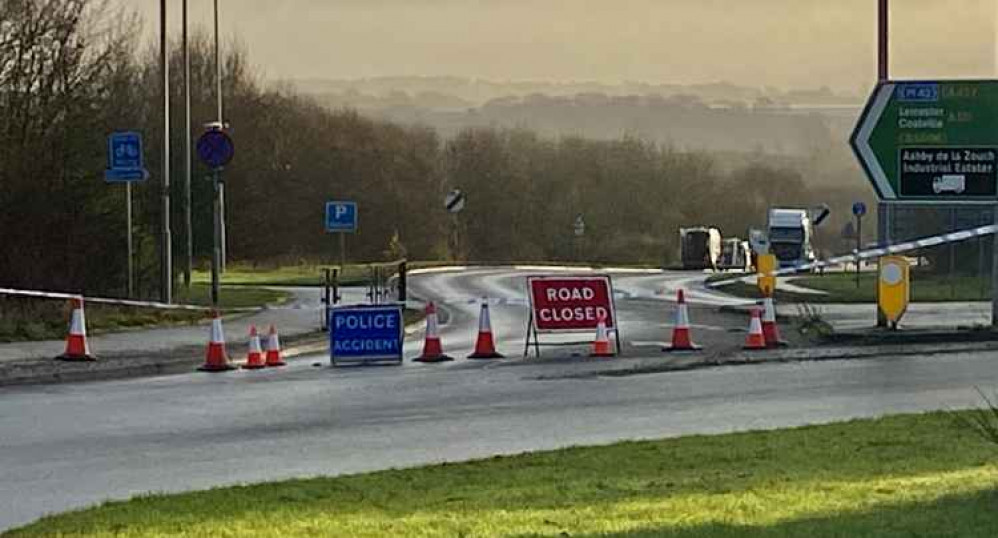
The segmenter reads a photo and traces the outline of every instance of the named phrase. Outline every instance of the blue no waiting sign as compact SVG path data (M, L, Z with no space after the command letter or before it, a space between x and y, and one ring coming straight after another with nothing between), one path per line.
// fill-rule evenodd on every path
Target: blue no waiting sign
M392 305L359 305L336 307L330 310L328 324L330 336L330 356L333 366L340 362L369 362L392 361L401 364L403 359L403 328L402 307L399 303Z

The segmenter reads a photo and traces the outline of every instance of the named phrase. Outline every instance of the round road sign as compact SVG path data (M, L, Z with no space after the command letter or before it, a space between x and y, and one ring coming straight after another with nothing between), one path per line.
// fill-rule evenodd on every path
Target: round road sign
M466 195L459 189L454 189L445 196L445 207L448 212L453 213L459 213L464 208L466 201Z
M234 146L231 138L225 132L220 129L215 128L207 131L197 140L197 152L200 159L208 166L212 168L221 168L228 164L232 159L234 155Z
M866 214L867 210L865 203L861 202L857 202L853 204L852 211L855 216L860 217L864 216Z

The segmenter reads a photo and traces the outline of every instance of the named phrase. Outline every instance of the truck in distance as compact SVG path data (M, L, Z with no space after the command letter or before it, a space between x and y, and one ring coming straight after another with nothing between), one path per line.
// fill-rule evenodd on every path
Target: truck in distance
M722 240L720 230L716 228L700 226L701 227L680 228L680 249L682 268L690 270L701 270L706 269L717 270L722 248Z

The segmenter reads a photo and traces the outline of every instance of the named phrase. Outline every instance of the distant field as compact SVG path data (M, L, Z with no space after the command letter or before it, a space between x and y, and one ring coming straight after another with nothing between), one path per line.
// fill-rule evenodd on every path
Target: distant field
M998 522L998 450L945 413L891 417L777 431L691 437L535 453L470 462L331 478L322 478L228 488L170 496L155 495L50 517L4 535L11 538L56 537L112 538L237 536L242 537L556 537L809 538L994 537Z

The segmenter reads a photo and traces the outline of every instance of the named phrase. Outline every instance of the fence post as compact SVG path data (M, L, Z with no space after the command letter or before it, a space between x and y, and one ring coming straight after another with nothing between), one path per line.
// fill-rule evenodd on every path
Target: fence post
M404 303L407 301L407 262L402 260L399 264L398 275L398 301Z

